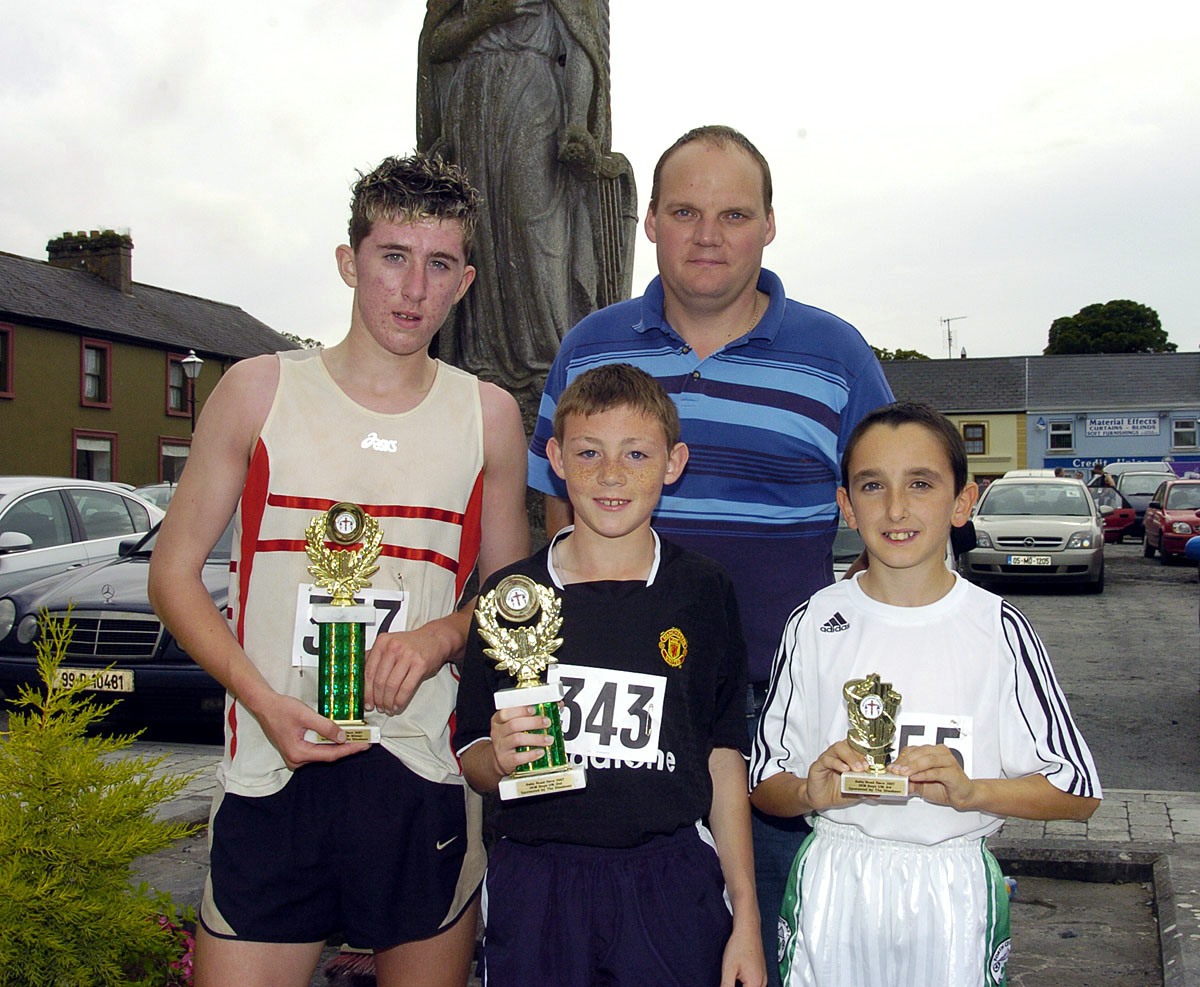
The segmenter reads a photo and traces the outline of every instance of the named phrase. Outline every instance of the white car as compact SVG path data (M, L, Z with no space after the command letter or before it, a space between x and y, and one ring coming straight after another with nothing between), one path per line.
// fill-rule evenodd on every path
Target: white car
M981 498L973 517L977 546L960 558L960 572L975 582L982 584L1004 581L1076 582L1089 592L1102 593L1104 584L1103 519L1087 487L1079 479L1044 477L1005 477L992 482Z
M163 511L135 495L104 482L54 477L11 476L0 478L0 594L64 570L118 557L121 541L147 531L163 517Z

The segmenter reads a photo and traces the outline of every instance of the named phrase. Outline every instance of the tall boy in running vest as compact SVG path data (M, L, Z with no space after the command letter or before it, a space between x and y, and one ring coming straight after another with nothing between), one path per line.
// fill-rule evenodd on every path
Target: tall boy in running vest
M851 434L844 454L838 502L849 524L861 533L870 560L868 570L817 593L790 617L773 668L767 703L754 743L751 801L762 810L782 817L815 812L814 831L795 858L780 920L780 965L784 985L955 987L1002 984L1009 949L1007 896L999 869L983 842L1007 817L1086 820L1098 805L1101 791L1092 756L1074 724L1039 637L1016 607L958 577L943 562L950 528L965 523L978 493L968 481L962 436L948 419L925 406L897 402L868 414ZM841 774L867 770L866 762L848 743L843 685L877 672L900 693L899 755L888 770L909 779L909 799L891 803L841 795Z
M529 552L524 503L524 437L513 397L429 356L428 343L475 275L467 260L478 197L459 169L419 155L387 159L354 185L348 243L336 248L339 275L354 292L348 335L336 346L257 357L230 367L203 409L190 456L152 559L149 588L155 607L182 647L227 688L226 743L210 825L211 871L201 910L195 985L307 986L327 936L339 930L354 944L374 949L378 982L389 987L464 987L476 933L476 893L484 866L476 798L466 787L449 745L457 673L471 614L455 606L475 565L483 577ZM380 744L350 743L335 723L317 713L316 669L306 665L304 635L309 602L305 530L311 519L341 501L355 502L378 522L383 544L370 588L389 615L366 659L366 720L380 729ZM206 556L233 516L235 522L228 623L199 578ZM335 743L309 743L307 730Z
M554 471L565 480L575 519L542 552L497 573L483 588L489 592L503 576L524 575L561 600L561 644L554 654L565 687L566 732L588 768L586 789L499 802L492 819L501 838L489 861L484 893L486 983L498 987L535 984L682 987L762 987L766 980L755 891L744 755L748 745L744 716L746 654L731 581L719 564L660 539L649 524L664 485L677 480L688 457L674 404L653 377L628 365L612 364L584 372L565 389L558 403L548 451ZM532 706L495 711L494 694L514 681L482 653L482 640L473 629L464 663L454 743L470 785L488 794L520 763L537 760L549 738L532 732L549 724Z

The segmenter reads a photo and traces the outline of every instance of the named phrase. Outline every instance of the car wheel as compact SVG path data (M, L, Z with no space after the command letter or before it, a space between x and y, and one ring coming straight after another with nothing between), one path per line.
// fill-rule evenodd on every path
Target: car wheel
M1124 534L1117 534L1114 541L1118 544L1123 544L1124 538Z
M1150 542L1148 535L1143 535L1143 554L1145 558L1153 558L1155 552L1154 547Z
M1102 563L1098 577L1094 581L1083 584L1083 592L1090 594L1102 594L1104 587L1104 582L1105 578L1103 565Z
M1160 547L1159 551L1160 553L1160 563L1165 566L1172 564L1173 558L1164 548Z

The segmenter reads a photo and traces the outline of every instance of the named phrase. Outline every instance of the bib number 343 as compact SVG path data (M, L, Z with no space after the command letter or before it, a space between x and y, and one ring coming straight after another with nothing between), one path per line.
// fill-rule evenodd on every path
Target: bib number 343
M619 759L629 762L648 763L655 761L659 753L659 737L666 684L665 676L572 665L552 665L548 671L548 680L560 682L563 690L562 724L566 751L571 754Z

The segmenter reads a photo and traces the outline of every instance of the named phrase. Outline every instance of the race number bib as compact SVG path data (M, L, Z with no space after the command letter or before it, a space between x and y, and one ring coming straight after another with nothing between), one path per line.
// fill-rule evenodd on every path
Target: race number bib
M318 628L311 615L312 606L332 603L332 596L310 584L299 586L294 627L292 661L292 667L318 667ZM365 626L365 647L369 652L378 634L404 630L407 626L408 593L404 590L390 590L367 587L356 593L355 602L375 607L376 622Z
M973 777L973 717L968 715L958 716L902 712L897 718L897 727L895 751L896 756L906 746L932 745L943 744L948 747L968 777Z
M548 670L548 681L560 683L563 691L562 723L565 748L569 754L611 758L638 763L650 763L657 760L659 752L659 737L667 681L665 676L572 665L554 664Z

